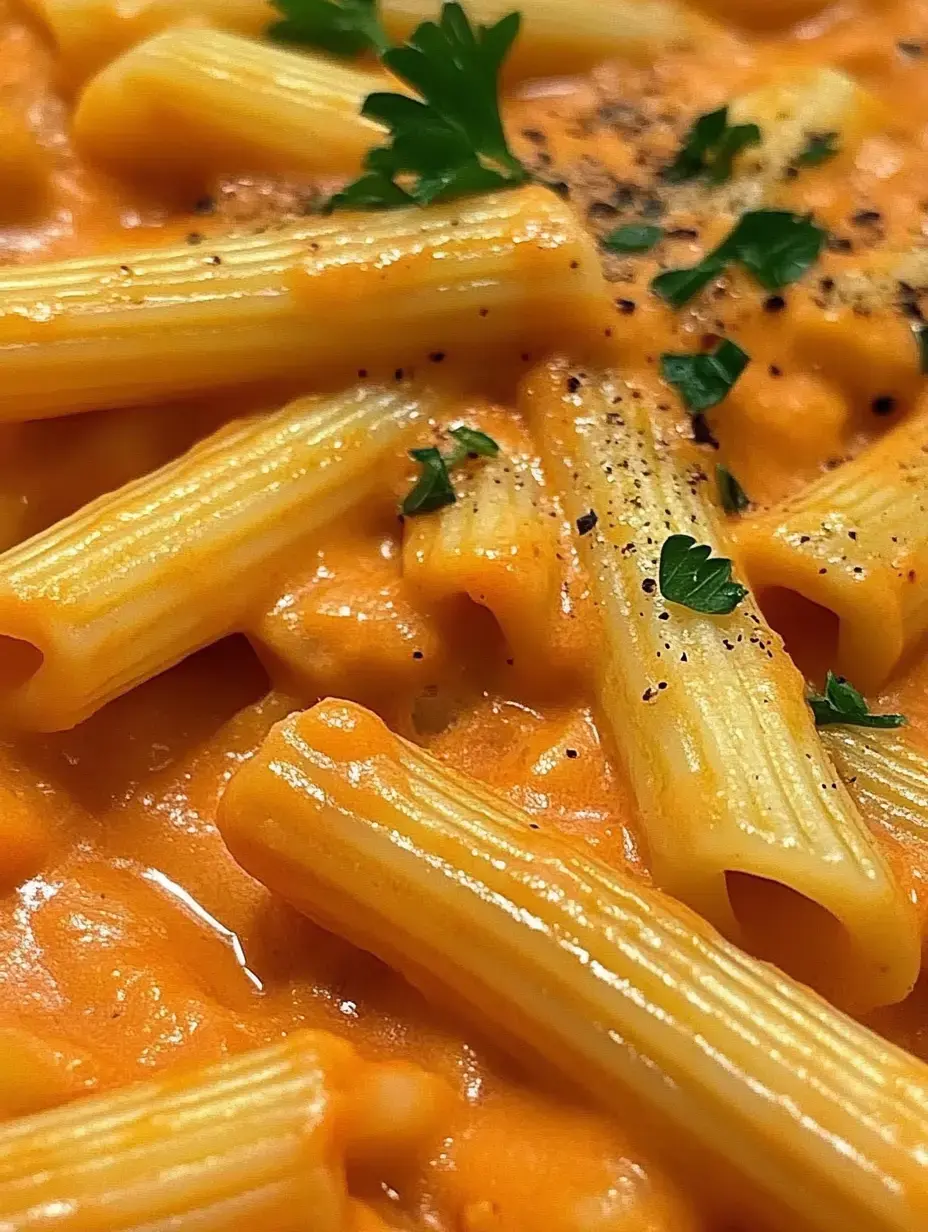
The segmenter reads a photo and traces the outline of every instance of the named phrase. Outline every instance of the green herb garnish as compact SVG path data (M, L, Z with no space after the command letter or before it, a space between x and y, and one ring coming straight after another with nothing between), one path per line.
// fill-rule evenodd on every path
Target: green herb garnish
M418 204L524 183L530 175L508 147L499 110L498 83L501 66L520 28L520 15L513 12L490 27L472 27L459 3L444 3L439 23L426 22L417 27L406 46L389 48L381 59L393 74L418 92L419 98L378 92L367 97L361 114L383 124L389 131L391 144L369 151L364 161L364 175L330 199L332 208L382 208Z
M745 213L722 243L693 267L668 271L656 277L651 284L652 289L675 308L681 307L730 264L736 262L744 266L764 288L773 291L788 285L800 278L818 257L828 235L809 218L778 210L758 210Z
M840 153L840 147L837 143L839 138L839 133L835 132L809 133L804 149L795 157L794 166L817 166Z
M603 247L609 251L617 253L642 253L650 250L660 241L663 235L663 229L657 226L646 224L627 224L616 229L602 239L601 243Z
M712 558L710 546L697 544L690 535L671 535L664 543L661 552L659 571L660 592L665 599L701 613L720 615L731 613L749 592L744 586L731 581L732 561L726 558Z
M402 503L402 513L407 516L430 513L440 508L454 503L457 499L449 472L468 458L497 456L500 446L489 436L481 431L465 426L450 429L449 435L455 439L454 448L446 455L442 455L438 448L433 446L410 450L410 457L420 465L421 472L414 486Z
M273 0L274 7L280 12L282 19L268 29L269 36L279 42L316 47L340 56L353 56L369 49L381 55L391 44L380 23L377 10L377 0Z
M716 480L719 496L724 510L730 514L739 514L745 511L750 505L750 500L741 485L733 474L723 464L716 464Z
M811 694L807 700L813 712L817 727L839 724L881 729L897 728L906 724L906 718L900 714L889 714L879 715L871 714L864 698L848 681L829 670L826 677L824 694Z
M672 183L685 182L704 174L709 181L717 185L731 178L734 158L745 149L759 144L762 136L760 128L752 123L729 126L728 121L728 110L727 106L701 116L694 122L674 160L662 173L665 180Z
M728 394L750 361L750 357L736 343L724 338L711 353L689 354L663 354L660 358L660 370L662 377L676 388L687 410L693 414L699 414L719 404Z

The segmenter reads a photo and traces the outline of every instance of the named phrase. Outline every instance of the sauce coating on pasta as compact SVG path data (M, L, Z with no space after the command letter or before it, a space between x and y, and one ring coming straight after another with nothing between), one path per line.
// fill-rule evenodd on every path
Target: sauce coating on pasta
M892 653L856 649L839 662L844 612L817 587L819 570L848 568L849 606L866 534L851 512L803 585L793 556L777 564L770 547L795 503L891 433L928 415L919 345L927 326L928 2L820 4L809 0L706 2L697 32L646 57L629 49L596 66L527 48L502 107L512 150L548 193L530 185L505 273L518 290L471 306L484 335L456 307L413 356L367 345L377 321L349 310L372 298L367 262L345 256L322 311L351 342L351 380L403 403L390 427L363 419L358 450L378 438L377 484L313 529L249 567L262 584L237 594L239 559L228 547L229 585L202 592L223 616L139 672L100 709L82 693L61 732L6 732L0 742L0 1035L30 1040L35 1093L0 1086L1 1118L248 1052L309 1026L349 1040L366 1063L415 1062L452 1092L403 1167L362 1175L351 1228L430 1228L443 1232L721 1232L767 1226L671 1157L635 1117L596 1109L560 1077L524 1063L368 954L306 919L233 860L216 825L220 794L281 719L331 696L362 704L401 735L523 809L540 835L560 834L641 886L664 885L626 763L614 747L638 719L610 712L594 680L607 612L598 595L589 535L607 534L608 511L593 498L567 509L525 383L554 350L567 350L578 374L605 363L661 408L667 439L704 473L739 576L751 581L762 614L817 692L833 667L864 689L872 714L905 714L907 748L928 757L928 710L920 594L928 583L915 502L890 572L872 587ZM221 247L230 233L253 237L302 223L341 179L331 166L281 168L279 150L247 172L205 122L183 154L205 177L173 164L108 166L71 134L77 95L96 71L153 32L144 28L100 58L55 31L55 0L0 1L0 121L29 151L0 164L0 347L34 341L14 334L16 313L37 331L54 286L22 308L2 279L36 263L118 255L116 293L134 304L133 254L171 245L210 274L246 259ZM309 387L304 372L243 364L205 389L178 341L175 366L153 371L154 405L121 405L118 371L103 397L89 374L77 414L41 419L31 385L13 422L0 423L0 545L6 553L97 499L170 464L221 428L344 386L344 366ZM830 951L811 940L825 910L805 884L776 896L753 867L723 869L744 944L827 992L889 1039L928 1061L923 986L896 998L829 985ZM655 276L698 263L747 211L813 215L824 236L813 265L788 285L760 287L746 264L710 270L709 288L676 308L652 290ZM854 790L867 752L827 742L875 855L925 937L928 844L916 824ZM419 473L407 450L435 445L449 453L452 423L485 434L500 447L493 457L465 455L452 477L461 517L397 515ZM730 122L758 123L768 142L744 149L723 183L665 175L698 117L728 106ZM661 357L714 353L728 339L750 359L719 401L690 414ZM291 472L351 464L353 418ZM0 638L1 692L36 670L7 644L39 636L22 624ZM395 298L430 294L413 249L396 240ZM300 255L279 295L313 305L323 276ZM751 507L727 518L715 489L717 465L736 479ZM537 343L496 320L545 295L531 328L550 332ZM314 517L316 494L267 510L261 528ZM224 25L235 34L257 34L273 15L243 1ZM479 523L502 491L517 513L508 532ZM659 663L638 704L656 708L672 674ZM602 305L572 274L594 279L593 251L608 281ZM73 644L96 638L92 587ZM534 243L554 254L541 273L521 270ZM156 109L138 120L154 147L165 138ZM452 226L481 227L464 198ZM254 472L284 464L262 443ZM390 297L379 300L383 337L391 339ZM120 609L129 629L138 592L127 590ZM98 665L121 637L107 624ZM45 714L71 704L53 689Z

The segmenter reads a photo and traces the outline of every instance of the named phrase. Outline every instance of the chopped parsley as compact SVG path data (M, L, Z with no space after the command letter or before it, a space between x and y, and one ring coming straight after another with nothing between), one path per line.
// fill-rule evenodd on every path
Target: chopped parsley
M788 211L763 209L745 213L725 239L693 267L667 271L654 279L650 287L675 309L681 307L730 264L737 262L746 268L761 286L770 291L778 290L798 280L817 259L828 235L807 216L796 215Z
M316 47L340 56L353 56L369 49L380 55L391 45L380 23L377 10L377 0L272 0L282 19L268 29L269 36L279 42Z
M728 106L715 111L702 115L694 122L673 162L662 173L664 179L671 183L685 182L704 175L711 183L720 184L731 178L734 158L745 149L760 144L762 135L759 127L753 123L728 125Z
M793 165L798 167L807 166L817 166L830 159L840 153L840 146L838 145L839 133L832 131L831 132L809 133L803 150L795 157Z
M669 537L662 546L659 569L659 582L661 594L665 599L701 613L720 615L732 613L748 592L744 586L731 580L732 561L726 558L712 558L710 546L697 544L690 535L678 534Z
M872 715L863 696L848 681L829 670L826 678L824 694L811 694L807 700L813 712L817 727L840 724L883 729L898 728L907 722L902 714Z
M928 325L920 325L914 331L919 353L920 367L920 371L924 374L928 374Z
M663 237L663 229L657 226L646 224L627 224L616 229L602 239L602 246L610 252L619 253L640 253L650 251Z
M521 184L530 175L508 147L499 110L498 84L501 67L520 28L520 13L513 12L492 26L473 28L459 3L444 3L439 21L419 24L406 45L385 50L381 60L394 75L417 92L418 99L404 94L376 93L367 97L361 114L386 126L391 143L367 152L362 176L331 198L331 208L374 209L419 204Z
M716 464L716 482L720 500L723 508L728 514L739 514L745 511L750 505L750 499L737 479L723 464Z
M723 338L712 353L686 354L663 354L660 358L660 371L663 378L677 390L687 410L692 414L700 414L719 404L728 394L750 361L750 357L736 343Z
M425 514L454 503L457 499L450 474L451 470L467 459L496 456L499 452L499 446L491 437L481 431L465 426L460 426L450 430L449 435L455 439L455 445L449 454L443 455L436 446L418 448L410 451L410 457L419 464L421 472L415 484L402 503L402 513L407 516Z

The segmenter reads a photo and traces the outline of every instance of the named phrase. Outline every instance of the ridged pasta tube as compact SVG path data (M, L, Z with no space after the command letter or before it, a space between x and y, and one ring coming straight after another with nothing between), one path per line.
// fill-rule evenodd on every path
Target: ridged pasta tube
M269 0L133 0L128 4L123 0L26 0L26 4L48 28L57 45L58 61L69 85L77 85L128 48L154 34L178 23L211 25L245 34L257 35L275 19L276 13Z
M534 186L421 210L417 208L308 220L256 234L0 270L0 377L4 390L0 420L32 419L97 408L155 402L193 392L302 372L316 380L350 379L358 368L424 362L430 353L441 350L451 362L474 352L511 355L513 346L542 345L564 334L580 340L598 331L610 308L594 244L568 206L547 190Z
M129 1232L156 1227L190 1228L200 1232L226 1232L264 1225L278 1232L343 1232L348 1204L338 1142L337 1102L359 1066L349 1046L331 1037L302 1032L281 1045L187 1074L169 1077L0 1126L0 1227L6 1232L23 1232L51 1221L64 1232Z
M556 360L528 378L523 407L535 427L552 482L560 491L568 516L588 529L578 540L604 627L597 679L599 709L613 744L628 769L658 884L735 938L749 937L756 926L742 914L743 873L798 894L828 912L803 925L794 952L766 948L787 943L796 901L770 901L758 945L810 981L822 978L806 961L820 945L815 968L826 973L828 993L855 1007L902 1000L919 970L919 940L915 916L821 746L804 694L804 681L749 595L730 615L705 615L664 599L657 580L663 543L673 534L689 535L721 557L730 554L699 456L683 444L671 409L660 410L660 394L625 382L612 372L577 371ZM749 901L770 887L753 880Z
M49 1224L65 1232L150 1232L155 1228L194 1232L249 1232L261 1226L279 1232L344 1232L354 1225L356 1206L348 1198L344 1166L356 1157L360 1124L366 1162L373 1172L391 1158L406 1162L434 1131L435 1093L444 1085L421 1069L364 1063L350 1045L326 1033L301 1031L280 1044L186 1073L179 1073L0 1126L0 1227L5 1232L23 1232ZM406 1083L390 1120L380 1114L374 1142L358 1109L397 1088L398 1081Z
M86 87L74 116L72 130L81 150L101 163L134 171L177 174L207 185L216 174L335 172L355 172L367 150L383 142L382 128L359 114L367 94L390 88L385 75L322 56L289 50L209 28L176 27L147 40L112 63Z
M576 1082L608 1108L630 1110L692 1159L710 1152L750 1182L773 1208L821 1232L916 1232L928 1219L924 1150L928 1135L928 1068L884 1042L772 968L747 957L684 908L650 888L626 881L559 838L540 836L517 808L389 732L376 716L351 703L328 701L277 724L255 757L234 776L220 805L219 826L233 853L254 876L326 927L371 950L434 996L435 990L498 1034L521 1057L528 1052Z
M539 480L528 460L504 455L478 464L471 475L455 483L458 501L428 516L407 519L404 530L403 571L408 583L432 603L464 594L492 611L512 648L524 648L528 654L544 654L560 589L561 573L557 559L558 524L550 509L545 509Z
M571 7L562 0L521 0L522 29L505 67L510 74L534 76L568 72L589 67L620 54L645 61L666 48L690 44L703 45L713 29L709 22L675 0L610 0ZM436 18L436 6L428 0L387 0L382 4L384 25L394 37L406 37L420 22ZM513 10L512 0L467 0L466 7L470 20L486 25L497 21Z
M852 676L856 686L866 691L880 687L906 652L928 630L928 414L922 413L900 424L849 462L823 476L792 500L762 516L745 519L736 534L746 569L754 587L781 587L833 612L839 624L835 668Z
M822 740L864 816L875 823L885 825L893 832L906 834L928 840L928 757L915 745L907 734L848 726L831 726L820 730Z
M343 394L300 400L273 414L231 424L159 470L101 498L0 557L0 714L8 723L46 731L71 727L107 702L207 644L243 627L252 607L264 604L296 547L378 489L390 503L389 483L403 475L405 447L433 403L401 388L361 387Z
M516 75L560 74L589 67L619 53L645 58L663 48L706 38L710 23L673 0L613 0L572 9L561 0L522 0L523 28L506 68ZM201 22L246 34L257 34L281 18L267 0L134 0L130 6L123 0L28 0L29 4L47 24L57 40L60 55L71 79L79 81L139 41L180 21ZM403 39L422 21L435 19L440 9L426 0L382 0L382 16L390 35ZM493 23L513 10L510 0L467 0L469 18L483 24Z

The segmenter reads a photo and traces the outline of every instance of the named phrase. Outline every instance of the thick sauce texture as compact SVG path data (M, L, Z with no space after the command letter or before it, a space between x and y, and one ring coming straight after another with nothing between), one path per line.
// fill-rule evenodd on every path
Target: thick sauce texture
M649 871L620 768L599 737L582 665L594 630L580 583L567 593L552 636L551 664L518 662L488 612L465 600L455 612L426 610L403 585L400 523L348 524L309 553L281 596L269 596L263 652L239 637L214 646L112 705L72 732L0 743L0 795L40 819L44 846L29 872L0 886L0 1028L28 1030L45 1042L60 1098L98 1091L272 1041L300 1026L319 1026L351 1039L367 1057L409 1057L450 1078L459 1110L430 1160L375 1198L396 1226L486 1232L681 1232L723 1227L691 1193L690 1177L666 1172L618 1112L613 1122L494 1052L491 1041L447 1018L376 961L310 925L235 866L218 835L213 818L222 787L277 719L330 693L369 704L446 760L493 785L535 816L644 879ZM755 29L736 25L735 0L718 0L714 13L730 24L716 46L666 55L656 66L608 65L585 80L552 81L525 91L506 105L512 140L533 170L571 200L597 235L662 209L652 183L694 117L794 66L826 64L849 71L885 108L885 121L853 149L799 176L783 190L790 209L812 209L837 239L820 263L818 284L758 311L756 293L742 295L737 282L710 306L674 314L646 291L656 266L647 258L604 257L614 287L616 360L640 371L709 333L736 338L754 360L710 429L728 462L760 505L780 499L911 412L920 382L913 356L911 303L862 314L812 303L842 269L869 250L909 247L928 233L928 2L847 0L830 8L757 0ZM0 2L0 98L39 133L51 168L52 193L38 227L13 221L0 226L0 259L15 264L186 237L193 243L236 226L299 211L313 185L228 181L184 212L82 164L67 141L68 102L58 95L53 52L14 4ZM242 406L223 400L0 427L0 535L6 547L178 453ZM927 666L917 658L878 701L908 714L915 737L928 741ZM882 830L878 836L924 915L928 847ZM919 987L904 1006L882 1013L875 1026L928 1058L923 991ZM668 264L692 264L713 223L678 212L660 220L674 234ZM532 450L516 415L487 406L474 420L493 427ZM413 699L399 717L396 698Z

